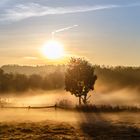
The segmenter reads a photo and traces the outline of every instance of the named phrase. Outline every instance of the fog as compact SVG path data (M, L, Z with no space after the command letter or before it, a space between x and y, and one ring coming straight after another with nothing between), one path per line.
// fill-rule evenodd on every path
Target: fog
M140 106L140 100L139 91L136 89L132 89L127 88L119 90L118 90L106 93L99 92L94 94L92 97L92 102L96 104L114 105L120 105L118 106L122 105L135 106Z
M95 124L100 124L104 125L109 122L113 123L111 124L116 124L122 122L127 124L128 125L133 125L137 127L140 127L140 121L139 119L140 113L128 112L123 112L117 113L119 112L109 113L87 113L83 112L69 111L61 109L57 109L57 110L50 108L52 109L29 109L31 110L25 109L10 109L2 108L4 109L0 109L0 113L1 115L0 119L0 123L5 122L20 123L24 123L24 122L28 123L33 122L47 122L48 125L49 121L51 123L55 123L59 122L64 123L69 123L74 125L75 127L80 126L80 124L86 123Z
M17 96L17 95L13 93L6 95L2 97L3 101L5 98L8 103L7 105L14 106L25 107L30 106L49 106L57 104L63 100L65 100L72 106L74 106L78 104L78 98L77 98L69 92L67 92L63 90L53 90L45 91L41 90L38 90L34 91L29 91L21 94L21 96ZM89 92L89 95L91 95L90 99L90 104L101 105L123 105L136 106L140 106L140 99L139 92L136 90L129 89L127 88L128 89L123 89L111 92L105 93L95 90L97 91L93 91Z
M71 95L70 93L66 92L63 90L53 90L47 91L38 90L34 91L29 91L21 94L21 96L17 96L16 94L12 93L11 93L7 95L3 96L3 99L7 99L9 103L13 105L14 106L22 107L33 106L49 106L54 105L59 102L63 100L67 100L68 101L72 104L75 104L77 102L77 98L76 97Z
M10 121L17 122L23 122L27 121L32 122L38 122L48 120L46 121L50 121L67 122L77 122L77 117L77 113L74 112L64 111L60 109L56 110L51 108L52 109L29 109L31 110L25 109L12 109L2 108L4 109L0 109L0 115L1 113L0 122L12 122ZM67 118L72 118L70 119Z
M116 125L122 122L125 124L140 127L140 122L139 118L140 114L139 112L135 113L136 112L126 112L100 113L92 113L80 112L72 110L68 110L56 108L48 108L36 109L30 108L29 110L28 106L34 107L37 106L45 106L54 105L59 102L63 100L67 100L69 104L73 106L77 104L78 104L78 99L74 96L69 93L70 92L66 92L63 90L53 90L47 91L38 90L34 91L29 91L22 94L20 95L22 96L17 96L17 94L12 94L7 96L3 96L3 98L6 98L9 103L7 105L13 106L26 107L28 108L0 108L0 123L7 122L17 123L17 122L21 123L21 122L25 123L36 122L43 122L52 123L56 124L56 122L73 124L73 126L82 128L82 124L87 123L85 124L89 124L93 123L95 127L96 125L95 123L105 125L109 123ZM118 91L105 93L94 91L95 92L90 92L89 95L92 95L90 99L90 103L98 105L102 104L109 105L123 105L136 106L140 106L140 98L139 98L137 90L124 89Z

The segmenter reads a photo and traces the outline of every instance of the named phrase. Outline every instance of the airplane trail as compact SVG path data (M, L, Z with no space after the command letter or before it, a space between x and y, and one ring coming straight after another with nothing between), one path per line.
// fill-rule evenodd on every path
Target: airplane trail
M71 29L77 27L79 25L73 25L68 27L67 27L56 30L52 32L52 38L54 38L54 36L56 33L63 32L63 31Z

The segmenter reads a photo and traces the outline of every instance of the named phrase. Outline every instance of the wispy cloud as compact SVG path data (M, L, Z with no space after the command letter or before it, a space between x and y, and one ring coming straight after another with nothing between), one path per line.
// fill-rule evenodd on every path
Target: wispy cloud
M87 12L101 10L117 8L121 7L125 7L136 6L140 5L140 4L132 4L123 6L119 5L101 5L85 6L81 6L65 7L49 7L45 6L35 3L30 3L26 4L19 4L14 7L11 9L5 9L4 13L0 15L0 20L3 21L8 20L12 21L16 21L32 17L36 17L48 15L52 15L67 14L74 13Z
M36 3L30 3L28 4L21 4L17 5L11 9L6 9L4 13L2 14L1 19L1 20L5 20L16 21L32 17L36 17L48 15L68 14L73 13L85 12L98 10L109 9L113 8L118 7L117 5L113 5L97 6L83 6L67 7L49 7L40 5Z

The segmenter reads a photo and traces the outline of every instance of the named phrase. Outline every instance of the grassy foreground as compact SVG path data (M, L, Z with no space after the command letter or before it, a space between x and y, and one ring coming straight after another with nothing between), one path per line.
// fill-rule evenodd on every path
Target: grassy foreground
M7 123L9 122L4 122L0 123L0 140L49 140L98 140L122 140L127 139L125 140L130 140L134 139L135 140L139 140L140 138L140 129L138 128L127 125L119 124L112 125L105 122L103 123L96 122L91 124L86 123L82 123L78 126L73 125L73 124L66 123L43 121L45 122L25 122L21 123L13 122Z
M55 123L46 121L48 122L33 122L19 123L13 122L15 123L0 123L0 140L14 140L18 139L29 140L51 140L72 139L81 139L85 137L77 130L72 126L70 124L62 123L55 122Z

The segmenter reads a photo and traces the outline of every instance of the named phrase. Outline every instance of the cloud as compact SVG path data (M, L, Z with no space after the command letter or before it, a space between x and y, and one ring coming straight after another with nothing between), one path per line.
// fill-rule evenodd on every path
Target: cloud
M67 7L49 7L40 5L36 3L31 3L27 4L21 4L17 5L11 9L6 9L4 13L2 15L1 20L5 20L16 21L32 17L36 17L48 15L54 15L65 14L76 13L83 12L94 11L98 10L109 9L113 8L118 7L117 5L113 5L97 6L83 6Z
M49 7L41 5L37 3L30 3L26 4L20 4L16 5L12 8L10 9L5 9L5 11L0 16L0 20L3 21L17 21L25 19L32 17L37 17L49 15L54 15L67 14L76 13L87 12L101 10L117 8L122 7L127 7L136 6L140 5L140 4L132 4L124 6L118 5L101 5L85 6L81 6L63 7Z

